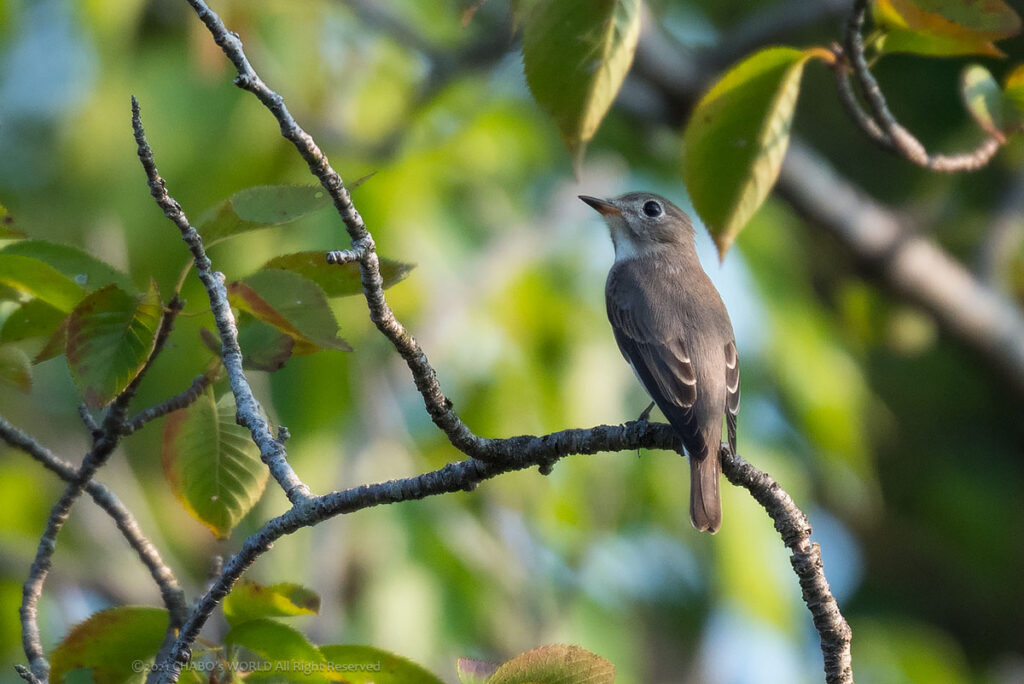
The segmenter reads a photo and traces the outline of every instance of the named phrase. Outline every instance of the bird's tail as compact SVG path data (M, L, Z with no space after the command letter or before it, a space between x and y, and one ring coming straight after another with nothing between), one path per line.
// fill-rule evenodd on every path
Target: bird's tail
M690 514L691 522L696 529L714 534L719 530L722 520L722 512L719 489L720 465L717 449L708 449L700 457L696 457L691 453L690 464L691 480L690 503Z

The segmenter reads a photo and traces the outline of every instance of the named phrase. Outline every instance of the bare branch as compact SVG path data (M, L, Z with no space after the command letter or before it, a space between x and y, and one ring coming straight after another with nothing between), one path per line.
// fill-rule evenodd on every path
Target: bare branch
M738 456L733 456L724 444L720 454L724 473L734 485L745 487L771 517L784 543L791 553L790 561L799 579L804 601L811 612L814 624L819 634L827 684L853 684L851 652L852 633L833 596L824 573L819 545L810 541L811 527L806 516L796 505L791 498L770 476L751 465Z
M266 523L259 532L249 537L194 609L167 657L160 659L150 678L155 681L174 681L191 656L191 647L212 611L246 569L281 536L338 515L378 505L418 499L472 488L482 481L505 472L536 466L546 473L562 456L650 447L679 450L678 435L667 425L638 422L616 427L600 426L587 430L568 430L548 435L493 439L479 438L464 425L441 390L434 371L421 348L399 322L385 300L373 239L353 205L344 184L313 140L293 120L280 95L270 90L251 68L239 40L201 0L188 0L239 72L235 84L254 93L277 118L284 136L291 141L332 198L352 240L352 249L327 254L329 263L360 262L363 291L373 321L406 361L429 414L457 448L471 458L422 475L352 489L297 501L288 512ZM810 605L835 605L812 547L805 548L810 530L804 517L776 483L734 455L723 462L723 469L774 507L776 521L802 520L798 534L783 536L801 562L793 561ZM209 272L209 264L198 236L177 204L169 198L156 169L139 120L137 103L133 103L136 138L153 194L168 216L177 224L194 254L201 277ZM220 302L216 287L208 286L213 310L217 312ZM835 641L822 632L823 643Z
M195 378L189 388L163 402L141 412L126 422L122 428L122 434L126 436L132 434L149 422L177 410L187 407L196 401L213 380L212 374L204 373Z
M235 320L228 301L223 274L211 270L212 266L197 231L189 222L181 207L168 193L163 179L159 176L151 149L146 141L138 101L132 96L133 128L140 160L147 176L151 194L165 214L179 229L194 258L197 273L207 291L215 321L221 338L223 364L228 375L236 404L238 422L250 430L254 443L259 447L261 458L293 504L308 499L311 491L299 478L287 461L285 448L274 437L244 373L242 365L242 353L238 343Z
M845 37L845 51L833 50L837 55L846 57L834 68L842 102L854 120L874 142L919 166L938 172L974 171L985 167L1002 146L1004 142L990 135L972 151L954 155L930 155L922 143L898 122L890 110L880 87L870 70L865 56L862 32L869 0L856 0L847 21ZM872 113L862 111L851 90L846 72L847 67L852 70L862 93Z
M126 540L149 571L161 594L164 604L170 613L170 627L175 630L184 623L187 613L184 595L172 570L163 560L157 550L144 534L135 518L113 492L95 480L90 480L85 486L85 490L100 508L112 518ZM23 451L66 482L72 481L77 474L73 465L65 461L43 446L25 432L16 428L0 415L0 439L13 447Z
M70 514L71 509L98 469L104 465L117 446L128 406L152 364L161 351L173 327L174 321L183 304L174 296L164 312L157 329L153 348L139 372L113 401L99 430L94 436L92 449L85 456L80 467L75 470L59 500L52 507L31 568L23 587L23 596L20 610L23 646L33 674L44 682L48 679L49 665L42 648L37 615L38 602L52 563L52 556L56 547L56 538Z

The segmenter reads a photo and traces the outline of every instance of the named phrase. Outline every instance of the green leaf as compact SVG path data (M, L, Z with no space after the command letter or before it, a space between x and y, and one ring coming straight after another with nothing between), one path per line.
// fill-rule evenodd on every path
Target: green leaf
M778 47L757 52L729 70L698 103L684 132L684 178L694 206L714 238L721 259L742 228L761 205L776 181L789 140L790 128L800 87L803 68L809 58L820 55L818 51Z
M260 459L259 449L252 441L249 431L235 423L236 410L232 395L226 394L217 402L210 387L189 407L170 413L165 423L162 440L162 457L163 469L175 495L192 516L205 525L219 538L225 538L258 501L265 487L269 473Z
M279 256L272 259L263 266L263 270L279 269L298 274L314 282L322 288L327 297L339 297L362 294L359 263L349 262L342 265L333 265L326 262L325 252L319 251L309 251ZM387 288L403 280L415 266L385 258L380 258L380 268L383 281L383 288Z
M309 642L301 633L291 627L269 619L262 618L245 622L232 627L223 639L228 646L238 645L257 655L272 665L261 671L253 672L247 679L258 678L263 672L277 680L308 682L326 682L329 670L325 658L317 647Z
M320 596L313 591L295 583L282 583L265 586L249 580L241 580L224 600L223 609L227 621L233 626L258 618L282 616L283 617L318 613L320 606Z
M995 57L1005 56L990 40L982 38L951 36L915 32L898 29L889 29L881 36L877 44L880 51L889 54L900 53L939 57L951 57L969 55L979 55Z
M456 664L456 669L460 684L486 684L490 678L497 670L499 666L496 664L478 660L466 658L458 658Z
M578 646L560 644L541 647L524 653L501 665L489 680L487 684L530 684L538 682L556 682L560 684L611 684L615 679L615 668L610 662Z
M0 342L10 342L39 337L51 337L65 319L67 315L39 299L31 299L23 304L9 315L0 329Z
M122 606L97 613L73 628L50 655L51 670L50 681L56 684L76 677L67 677L71 672L85 668L92 670L92 680L99 684L117 684L139 677L138 662L150 660L157 653L167 630L169 619L166 609L132 606Z
M87 291L91 292L107 284L114 283L127 292L135 294L137 290L134 284L127 275L102 261L77 248L66 245L39 240L25 240L9 244L0 250L0 254L13 254L33 258L48 264L56 269Z
M0 344L0 385L4 384L13 386L27 393L31 390L32 373L31 368L31 362L27 355L18 347L8 344Z
M905 29L915 32L973 39L1001 40L1018 34L1021 29L1021 19L1013 9L1002 0L875 0L873 4L873 16L879 26L889 29Z
M85 295L85 290L52 266L34 258L0 252L0 283L29 294L48 303L64 313L70 312Z
M294 338L244 313L239 317L238 334L238 341L243 353L243 365L244 369L271 372L279 371L291 357L296 343ZM220 354L219 347L216 353Z
M289 223L330 205L330 198L321 186L305 186L276 185L251 187L238 192L209 210L201 217L197 227L206 245L210 246L225 239L250 231Z
M353 645L326 645L319 648L335 678L350 684L442 684L442 680L419 665L405 658L381 649L369 646Z
M4 205L0 203L0 239L20 239L26 237L24 233L15 227L15 223L14 219Z
M315 283L297 274L280 270L258 271L242 280L230 283L227 287L230 301L235 306L295 339L294 354L308 354L324 348L351 352L351 347L342 339L338 337L338 324L328 303L324 291Z
M95 408L104 406L114 399L141 371L154 347L156 331L163 314L163 306L154 282L144 295L133 296L111 284L87 296L74 310L68 320L65 352L71 373L88 406Z
M1016 67L1006 78L1003 89L1004 109L1004 114L1007 121L1008 130L1024 128L1024 64Z
M536 0L527 8L516 8L523 13L523 61L527 82L536 100L553 118L578 168L587 144L593 137L615 98L632 63L640 32L640 0Z
M883 52L902 52L936 56L953 56L969 54L996 56L1004 55L992 42L1016 35L1021 29L1021 18L1002 0L975 0L971 2L960 0L875 0L873 7L874 20L886 35L880 46Z
M961 93L966 107L971 115L983 130L1001 141L1005 141L1005 137L1002 131L1005 124L1003 116L1003 94L998 84L989 71L982 66L976 64L965 67L961 75Z

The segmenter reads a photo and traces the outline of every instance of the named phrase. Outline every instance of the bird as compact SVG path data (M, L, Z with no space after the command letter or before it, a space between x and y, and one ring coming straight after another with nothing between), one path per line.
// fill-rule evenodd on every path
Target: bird
M631 192L609 200L580 194L579 198L601 214L611 234L615 256L607 278L605 291L608 316L617 345L643 387L677 433L691 461L690 518L695 529L713 534L720 529L722 518L719 484L721 467L719 457L724 416L730 450L736 454L736 431L740 396L738 355L732 324L723 301L701 265L696 252L693 225L688 215L667 199L653 193Z

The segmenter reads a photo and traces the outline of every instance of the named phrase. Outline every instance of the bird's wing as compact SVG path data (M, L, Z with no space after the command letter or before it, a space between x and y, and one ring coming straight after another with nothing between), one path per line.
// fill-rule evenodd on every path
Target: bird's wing
M736 452L736 417L739 411L740 395L739 379L740 375L737 350L734 341L730 340L725 346L726 378L727 400L726 399L728 436L730 447L734 456Z
M628 294L631 288L609 288L607 295L607 309L616 340L623 354L631 364L650 395L664 412L666 408L690 409L697 400L697 378L688 352L683 327L677 327L672 331L655 329L648 303ZM690 416L680 416L686 419Z

